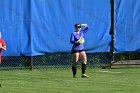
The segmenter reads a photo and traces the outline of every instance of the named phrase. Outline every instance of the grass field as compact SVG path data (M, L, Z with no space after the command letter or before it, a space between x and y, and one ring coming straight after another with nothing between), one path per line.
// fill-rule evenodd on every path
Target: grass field
M88 68L87 73L90 77L91 78L81 78L81 71L82 70L78 69L78 78L72 78L71 71L71 69L63 70L55 70L57 69L51 70L35 70L31 71L25 70L4 71L0 71L0 82L1 86L0 89L0 93L139 93L140 91L140 68L133 68L129 69L89 69Z

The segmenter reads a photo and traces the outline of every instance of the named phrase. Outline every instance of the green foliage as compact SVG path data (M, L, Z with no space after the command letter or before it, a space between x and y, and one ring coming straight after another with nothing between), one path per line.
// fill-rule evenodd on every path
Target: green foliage
M138 52L127 52L125 53L116 53L115 55L115 59L116 61L123 60L140 60L140 53Z

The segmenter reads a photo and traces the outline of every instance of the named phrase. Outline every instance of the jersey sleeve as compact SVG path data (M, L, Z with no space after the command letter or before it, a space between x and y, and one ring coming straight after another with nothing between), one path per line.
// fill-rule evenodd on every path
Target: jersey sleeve
M71 36L70 41L71 44L75 44L74 35L72 32Z
M84 33L85 33L89 30L89 26L86 26L88 27L84 27L86 28L81 31Z
M71 34L70 43L72 44L79 45L79 43L78 43L76 39L75 41L75 37L73 33Z
M2 40L2 45L3 47L7 45L6 44L4 40Z

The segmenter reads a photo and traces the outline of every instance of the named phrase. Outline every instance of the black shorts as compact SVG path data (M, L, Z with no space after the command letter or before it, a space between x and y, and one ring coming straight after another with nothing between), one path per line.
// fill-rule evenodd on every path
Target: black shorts
M84 49L80 50L76 50L72 49L71 52L72 54L77 53L79 53L85 51Z

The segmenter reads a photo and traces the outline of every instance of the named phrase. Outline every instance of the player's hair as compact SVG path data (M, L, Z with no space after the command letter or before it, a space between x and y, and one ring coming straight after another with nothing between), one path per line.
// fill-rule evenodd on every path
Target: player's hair
M76 24L73 26L80 28L81 28L81 24Z

